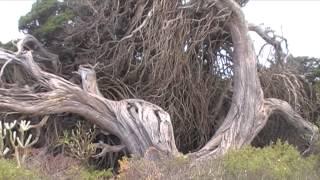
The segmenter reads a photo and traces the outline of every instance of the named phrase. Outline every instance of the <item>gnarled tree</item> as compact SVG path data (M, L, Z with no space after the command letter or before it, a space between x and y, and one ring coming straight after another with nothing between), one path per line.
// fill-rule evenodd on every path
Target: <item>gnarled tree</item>
M105 57L115 57L123 51L130 51L136 47L126 46L122 42L129 41L133 37L140 40L136 44L142 44L143 50L139 49L134 50L135 64L151 54L153 58L162 57L168 57L168 61L176 64L174 60L179 58L183 59L190 54L189 50L193 45L193 36L185 37L185 42L176 42L172 45L172 39L185 34L175 34L175 30L184 22L178 17L157 23L160 18L154 18L158 14L170 18L170 11L163 13L162 10L173 9L179 16L198 16L202 17L204 13L217 15L218 22L213 21L208 24L200 25L205 18L197 19L191 19L192 23L198 23L199 39L223 37L227 41L215 44L210 41L197 48L196 59L201 53L208 58L201 59L205 65L215 54L205 54L205 49L212 46L226 46L225 42L231 44L233 48L225 48L225 54L232 54L232 74L233 80L231 105L225 118L211 139L198 151L190 155L199 158L222 155L230 149L236 149L251 143L267 122L271 114L278 113L296 128L305 141L311 145L318 137L318 127L305 120L285 101L272 98L265 98L260 82L257 69L257 58L250 38L248 33L250 29L261 35L261 31L254 27L249 28L244 16L239 3L233 0L207 0L199 2L189 1L171 6L171 1L158 1L146 2L142 0L137 3L137 10L132 19L144 17L143 21L133 21L124 33L115 27L112 39L98 49L90 52L95 57L94 61L99 61L99 57L103 57L108 52L106 48L111 44L117 44L112 48L116 49ZM81 75L82 87L54 74L42 70L38 64L33 60L38 58L33 55L38 52L38 56L55 57L44 51L42 45L36 40L28 36L18 44L19 51L15 53L8 51L0 51L0 58L3 62L1 76L4 72L9 63L20 66L20 70L26 72L30 77L24 87L6 81L2 82L0 90L0 106L3 110L29 114L44 115L65 112L71 112L82 116L89 121L95 124L104 131L117 136L121 142L119 146L101 145L104 153L118 151L125 147L130 153L142 156L151 147L169 155L177 155L178 151L175 143L174 130L169 114L160 107L146 101L138 99L126 99L118 101L108 99L103 96L99 89L94 69L89 65L81 65L77 73ZM144 61L160 68L158 72L154 72L154 80L167 74L168 64L163 64L151 61ZM147 36L158 37L152 39L155 44L144 44L143 35L136 37L144 28L149 29L143 33ZM181 72L192 70L188 66L174 66L174 71ZM122 70L126 73L126 78L130 78L130 68L136 66L125 64ZM166 54L160 47L167 49L179 49L180 54ZM141 69L137 64L138 68L133 70L141 73L141 77L151 69ZM155 42L160 37L166 37L162 45ZM171 83L176 81L177 77L172 75L167 81ZM101 39L110 36L102 37L98 35L98 39L93 44L99 44ZM108 11L108 4L104 4L102 12ZM101 10L90 6L95 14ZM208 29L213 23L217 28L212 30ZM118 22L121 28L121 18L114 17ZM119 66L120 61L110 63ZM173 85L168 83L162 90ZM141 83L151 79L140 79ZM179 25L171 27L176 21ZM96 30L99 35L99 24ZM189 27L184 30L193 31ZM188 63L181 60L179 63ZM203 12L198 12L199 8ZM165 31L170 31L167 35ZM170 47L176 45L180 47Z

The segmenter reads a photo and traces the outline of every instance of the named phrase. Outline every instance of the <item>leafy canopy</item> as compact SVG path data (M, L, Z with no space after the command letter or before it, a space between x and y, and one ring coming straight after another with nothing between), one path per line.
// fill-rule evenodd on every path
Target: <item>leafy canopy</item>
M37 0L33 5L31 11L24 16L19 19L19 30L23 31L23 32L31 34L40 39L48 41L56 35L63 30L64 25L68 23L74 16L74 15L71 9L67 7L66 3L55 0Z

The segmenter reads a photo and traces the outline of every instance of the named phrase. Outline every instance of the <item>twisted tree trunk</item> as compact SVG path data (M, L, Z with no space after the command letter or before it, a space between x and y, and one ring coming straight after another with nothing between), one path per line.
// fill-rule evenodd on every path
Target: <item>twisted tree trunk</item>
M201 157L205 157L209 155L220 155L225 153L230 149L237 149L251 142L262 129L265 125L269 117L273 113L280 112L288 122L292 124L299 130L306 141L312 143L318 136L318 128L311 123L304 120L298 113L293 110L287 102L277 99L264 99L264 97L257 71L257 60L252 41L248 35L249 29L243 13L239 5L234 0L226 0L222 1L218 1L216 6L222 9L227 7L232 13L231 17L227 25L231 35L234 46L233 58L234 66L234 80L232 103L231 107L223 123L212 138L202 149L195 153L196 156Z
M129 99L118 101L109 100L103 97L97 85L95 72L91 66L81 65L78 72L81 76L82 82L82 88L56 75L43 71L34 61L31 51L47 54L39 42L28 36L19 45L17 54L6 51L0 51L0 59L6 61L2 67L1 73L8 63L15 63L23 67L41 87L41 92L34 86L19 87L2 82L0 90L0 106L3 110L31 114L41 115L68 112L78 114L95 124L103 130L116 136L121 140L122 144L118 146L104 146L104 152L117 151L125 147L131 153L141 156L151 147L170 155L177 155L178 151L175 144L172 124L169 114L159 107L146 101L135 99ZM256 56L248 32L248 27L239 5L234 0L214 1L208 0L207 4L216 3L217 9L230 11L232 14L227 26L231 34L234 47L233 57L234 69L234 80L232 104L226 118L221 126L209 142L200 150L192 154L199 158L222 155L230 149L237 149L251 142L264 126L272 113L279 113L297 128L303 137L311 144L319 136L317 127L305 120L291 108L289 104L277 99L265 99L261 87L257 72ZM47 58L54 57L49 54ZM31 47L27 44L36 45Z
M41 115L48 114L54 114L64 112L69 112L81 115L104 130L119 137L122 143L128 150L132 154L143 155L147 148L153 146L159 150L168 154L175 154L178 152L174 141L172 125L169 114L159 107L155 105L145 101L137 99L130 99L119 101L112 101L104 98L98 89L94 70L87 66L80 66L79 70L82 80L83 89L72 83L56 75L42 71L38 65L34 62L31 52L26 52L16 55L1 51L0 54L0 59L10 61L22 65L27 72L47 91L45 92L36 92L34 88L29 87L19 88L0 88L0 107L5 110L15 111L20 113ZM8 86L6 83L1 85Z

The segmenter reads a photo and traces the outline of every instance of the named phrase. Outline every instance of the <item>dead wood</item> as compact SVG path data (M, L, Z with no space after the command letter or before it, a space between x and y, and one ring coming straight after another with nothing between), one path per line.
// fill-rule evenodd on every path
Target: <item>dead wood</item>
M146 150L149 146L153 146L169 154L176 154L177 150L174 142L173 133L170 117L164 110L157 106L142 100L134 99L130 99L118 101L113 101L106 99L99 93L94 70L82 65L79 69L82 79L83 89L76 85L56 75L42 71L40 67L34 62L31 51L16 54L1 51L0 58L7 61L14 62L19 65L23 66L24 70L28 72L42 87L42 92L37 92L31 88L0 88L0 107L6 110L14 111L26 114L34 114L39 115L54 114L64 112L69 112L81 115L104 130L118 136L129 152L134 154L143 155ZM20 43L22 47L25 44Z

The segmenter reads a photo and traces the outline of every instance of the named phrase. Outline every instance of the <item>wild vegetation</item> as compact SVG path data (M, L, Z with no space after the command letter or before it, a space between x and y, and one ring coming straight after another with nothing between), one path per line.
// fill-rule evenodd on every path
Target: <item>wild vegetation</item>
M4 156L15 155L18 165L34 164L29 170L46 163L47 170L41 169L45 174L57 177L66 176L73 168L65 168L62 163L80 170L83 166L104 171L90 170L82 176L86 179L105 178L110 177L111 170L121 178L131 177L152 179L183 178L190 179L222 177L226 179L248 179L260 176L269 179L288 179L294 177L317 177L318 160L316 144L319 134L319 97L320 89L319 74L319 59L308 57L295 57L287 53L287 40L269 29L247 23L241 8L249 2L242 0L208 0L198 1L142 0L134 1L66 0L62 2L55 0L37 0L29 13L19 19L19 30L29 34L24 39L1 45L0 56L2 64L0 75L0 100L2 127L9 126L2 131L4 143L0 150L10 149ZM255 54L248 31L255 32L267 42L263 48L270 48L272 53L265 60ZM292 145L279 143L266 147L280 138ZM61 166L48 163L51 157L57 160ZM66 169L61 175L48 169ZM117 161L123 156L134 157L127 160Z
M310 156L306 158L301 157L299 152L293 147L288 144L279 141L265 148L245 147L240 150L235 150L228 152L223 158L211 158L204 161L192 164L192 161L185 156L178 157L174 159L167 159L160 161L151 161L143 159L135 160L137 159L125 159L120 162L122 172L119 176L119 179L201 179L239 179L243 180L252 179L300 179L319 179L319 156Z

